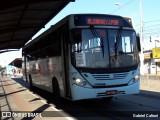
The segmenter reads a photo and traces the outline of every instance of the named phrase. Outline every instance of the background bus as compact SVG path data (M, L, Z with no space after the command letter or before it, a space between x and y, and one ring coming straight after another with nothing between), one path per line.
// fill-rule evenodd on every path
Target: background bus
M110 15L94 14L74 14L66 17L54 25L46 31L29 43L22 48L23 60L23 66L22 64L23 71L26 81L29 81L31 90L34 86L43 89L52 93L55 100L58 100L62 97L73 100L77 100L99 98L107 98L109 99L115 96L133 94L139 93L139 75L140 77L139 68L139 45L140 47L139 39L136 39L136 33L133 28L131 19L119 16Z

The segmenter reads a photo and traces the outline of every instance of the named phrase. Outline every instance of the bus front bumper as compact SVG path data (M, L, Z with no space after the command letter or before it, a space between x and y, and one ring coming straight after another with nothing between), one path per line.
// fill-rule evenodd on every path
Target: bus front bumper
M137 81L137 82L131 85L121 87L105 88L87 88L79 86L75 84L73 84L72 89L72 99L73 101L77 100L90 99L100 98L107 97L119 96L122 95L137 94L139 93L139 89L140 81ZM112 94L107 94L110 93Z

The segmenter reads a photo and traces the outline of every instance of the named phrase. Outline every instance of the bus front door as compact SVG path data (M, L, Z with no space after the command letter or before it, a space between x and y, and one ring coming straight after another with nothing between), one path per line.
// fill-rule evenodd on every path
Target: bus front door
M62 71L63 69L62 73L63 83L65 87L64 90L65 88L65 97L70 98L71 98L70 84L69 77L69 56L68 58L69 54L68 45L67 41L69 40L66 40L70 38L69 37L68 33L69 33L66 29L65 27L62 31L61 38L62 52Z

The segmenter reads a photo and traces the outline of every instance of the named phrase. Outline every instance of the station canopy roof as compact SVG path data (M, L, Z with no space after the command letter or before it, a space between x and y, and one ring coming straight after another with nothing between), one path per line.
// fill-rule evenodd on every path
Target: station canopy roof
M47 23L55 16L70 2L74 2L76 0L0 0L0 53L11 51L19 50L22 47L42 28L44 28L45 24Z
M18 58L14 59L11 63L8 64L14 66L18 68L22 68L22 58Z

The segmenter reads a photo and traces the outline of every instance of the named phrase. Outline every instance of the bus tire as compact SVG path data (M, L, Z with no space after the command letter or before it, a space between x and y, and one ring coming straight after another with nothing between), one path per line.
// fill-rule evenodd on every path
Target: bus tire
M33 92L34 88L32 81L31 75L29 75L29 88L31 92L32 90Z
M61 94L60 96L60 91L58 82L56 78L53 78L52 83L53 97L53 101L57 107L61 105L62 101Z

